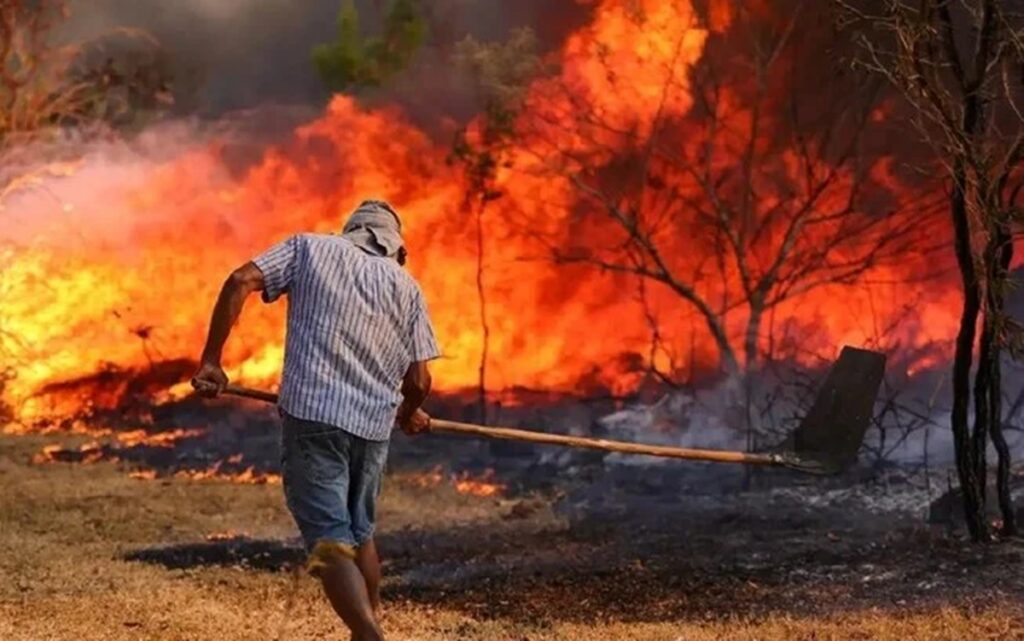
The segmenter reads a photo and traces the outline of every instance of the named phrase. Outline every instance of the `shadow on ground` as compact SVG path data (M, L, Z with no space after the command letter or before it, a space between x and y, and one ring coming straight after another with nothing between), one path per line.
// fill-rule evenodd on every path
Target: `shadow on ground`
M125 560L160 565L168 569L185 569L210 566L234 566L272 572L285 571L298 565L304 559L304 552L299 546L276 540L251 539L246 537L235 537L217 541L192 543L142 549L125 555Z
M460 610L476 618L499 618L534 624L604 620L643 622L764 615L780 612L795 616L825 615L869 608L971 607L1024 598L1024 588L1019 581L1024 547L1015 543L975 547L941 532L881 519L831 512L704 510L681 507L677 514L654 510L597 515L540 524L529 518L498 521L491 528L477 524L431 529L409 529L382 533L377 540L385 561L385 599ZM296 567L304 556L297 542L239 538L134 551L125 558L175 569L227 565L277 572Z

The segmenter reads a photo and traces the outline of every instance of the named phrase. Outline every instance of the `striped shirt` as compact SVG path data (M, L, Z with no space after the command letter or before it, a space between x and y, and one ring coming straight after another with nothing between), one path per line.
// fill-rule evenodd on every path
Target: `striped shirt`
M284 240L253 260L264 276L263 300L269 303L288 293L288 312L284 364L278 406L293 417L333 425L367 440L381 441L389 439L401 398L400 383L411 362L429 360L440 356L421 290L413 277L393 259L369 255L339 235L300 234Z

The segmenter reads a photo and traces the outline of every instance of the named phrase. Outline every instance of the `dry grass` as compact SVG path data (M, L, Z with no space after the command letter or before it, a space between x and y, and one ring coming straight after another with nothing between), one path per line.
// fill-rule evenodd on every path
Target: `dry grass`
M296 584L291 573L239 567L200 566L177 569L125 560L125 555L148 547L204 541L213 532L236 531L260 539L289 539L295 533L276 487L176 480L153 482L130 480L114 464L31 466L27 461L43 441L32 438L0 438L0 608L0 638L13 641L164 639L213 639L225 641L280 638L289 639L347 639L324 605L312 581L302 577ZM530 621L523 617L478 616L436 594L417 601L410 592L390 591L401 596L387 603L385 626L391 639L423 640L568 639L667 641L725 639L773 640L794 639L1024 639L1022 605L1008 600L974 605L966 603L903 610L897 605L810 616L777 610L754 617L721 614L722 608L678 620L624 621L602 613L571 592L558 595L559 607L575 611L576 617ZM491 500L460 496L447 489L427 492L390 481L383 497L385 530L443 531L453 526L477 528L482 538L502 528L502 506ZM557 518L543 508L532 517L540 527L557 527Z

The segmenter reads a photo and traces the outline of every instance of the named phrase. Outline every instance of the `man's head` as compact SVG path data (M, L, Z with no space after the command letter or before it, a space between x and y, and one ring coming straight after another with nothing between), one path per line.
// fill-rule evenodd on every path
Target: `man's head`
M405 260L404 241L401 234L401 222L396 212L388 203L378 200L365 200L355 209L346 222L342 231L343 236L364 251L373 255L392 258L404 264Z

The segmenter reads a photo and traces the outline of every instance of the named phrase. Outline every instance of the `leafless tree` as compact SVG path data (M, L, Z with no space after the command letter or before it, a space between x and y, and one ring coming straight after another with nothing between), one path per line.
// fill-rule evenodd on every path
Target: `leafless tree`
M717 347L721 370L734 376L759 365L766 315L778 305L825 285L853 284L876 265L901 257L915 239L914 231L921 219L897 214L906 203L871 201L883 188L875 181L883 163L881 153L867 153L865 133L878 106L877 86L862 85L851 91L850 81L826 67L800 79L815 44L798 35L821 16L817 2L782 2L770 19L754 14L748 3L734 2L730 29L709 39L704 55L691 69L681 59L695 25L680 25L675 60L650 73L661 73L661 103L646 122L623 126L594 105L591 96L565 85L560 103L569 107L558 114L534 106L526 112L535 122L524 124L548 168L567 177L581 198L573 223L587 232L549 244L553 259L562 264L578 263L637 277L667 288L697 314ZM610 90L635 95L627 88L637 79L607 67ZM693 105L685 114L668 107L688 93ZM734 314L743 320L744 329L738 337L730 328Z
M484 220L488 204L502 197L503 192L497 180L497 173L500 167L508 162L508 156L515 134L515 122L522 108L526 85L538 71L540 62L536 54L537 42L529 29L519 29L506 43L485 44L468 37L457 45L455 58L458 65L472 80L484 114L470 125L459 130L453 142L449 162L460 164L465 174L464 210L474 218L476 253L476 284L481 334L481 352L478 370L478 419L487 423L487 371L490 339L485 280L485 255Z
M1010 455L1002 430L1001 357L1004 346L1020 346L1019 331L1004 310L1009 268L1013 251L1012 232L1020 213L1021 163L1024 158L1024 28L1019 3L990 0L926 0L918 2L891 0L867 4L837 0L850 31L854 31L861 50L858 63L884 78L899 91L909 107L907 116L933 151L932 162L943 170L949 181L948 206L955 234L954 248L962 279L964 299L952 373L953 403L951 415L958 469L971 536L979 541L991 538L985 516L986 452L989 436L998 452L997 483L1004 534L1016 533L1015 517L1008 486ZM973 384L974 420L970 427L971 371L977 349L977 370ZM980 338L975 334L979 315L982 321Z

